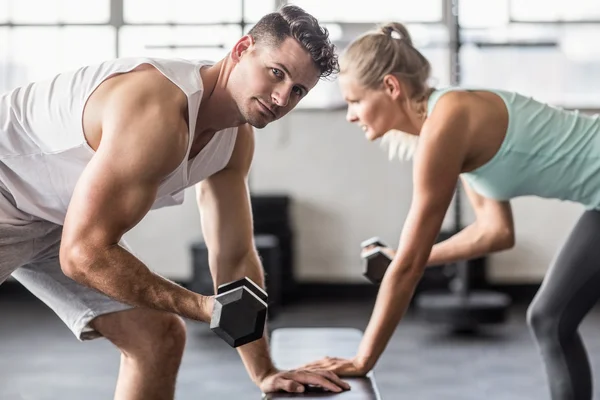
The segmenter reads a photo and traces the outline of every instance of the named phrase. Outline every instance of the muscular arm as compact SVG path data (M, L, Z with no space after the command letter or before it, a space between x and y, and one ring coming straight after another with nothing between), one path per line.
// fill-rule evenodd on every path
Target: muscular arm
M238 131L235 147L231 158L226 168L197 185L198 205L202 221L203 236L209 250L209 264L216 291L218 285L247 276L264 289L264 273L254 244L252 219L247 178L254 150L254 141L252 129L247 125L243 125ZM274 369L265 335L262 339L237 348L252 380L258 384L263 376Z
M178 166L185 156L188 137L185 122L179 109L149 83L145 85L122 85L107 97L102 117L102 139L95 154L77 183L65 220L59 260L66 275L79 282L127 304L172 312L191 319L208 321L210 313L204 310L204 297L187 290L153 273L139 260L118 244L122 236L143 218L155 200L160 181Z
M463 178L462 183L475 212L476 221L453 236L433 246L427 265L437 265L476 258L492 252L502 251L511 248L514 244L514 226L510 201L499 201L483 197L471 189Z
M460 172L465 159L464 133L467 128L468 117L459 102L449 107L439 107L445 99L441 99L435 112L429 118L422 130L418 152L416 156L413 175L414 185L412 204L402 231L398 249L380 286L374 309L355 360L361 370L366 371L372 369L386 346L394 330L406 311L417 284L422 275L434 243L453 195Z

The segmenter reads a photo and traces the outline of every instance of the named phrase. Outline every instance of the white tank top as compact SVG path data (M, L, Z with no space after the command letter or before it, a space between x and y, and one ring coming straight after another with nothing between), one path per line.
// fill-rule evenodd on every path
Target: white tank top
M237 128L230 128L217 132L197 156L188 160L194 136L197 114L204 90L199 69L208 62L175 59L171 60L155 58L121 58L60 74L49 80L32 83L0 95L0 184L11 194L18 209L33 216L62 225L76 184L82 172L95 153L84 138L82 123L83 108L89 96L102 82L113 75L130 71L143 64L149 64L155 67L185 93L188 99L189 129L190 140L184 161L161 183L152 209L183 203L185 189L195 184L225 167L231 157L237 134Z

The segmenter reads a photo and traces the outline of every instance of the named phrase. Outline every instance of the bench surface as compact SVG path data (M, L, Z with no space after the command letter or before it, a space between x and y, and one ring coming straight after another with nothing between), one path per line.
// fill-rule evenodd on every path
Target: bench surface
M271 339L271 352L276 367L285 370L294 369L309 362L317 360L326 356L346 358L351 358L355 356L363 333L358 329L346 328L281 328L273 331ZM341 378L350 384L351 390L337 394L329 392L312 391L300 394L284 393L270 393L264 396L265 399L272 400L294 398L314 399L333 398L341 400L382 400L376 385L372 370L366 377L358 378Z

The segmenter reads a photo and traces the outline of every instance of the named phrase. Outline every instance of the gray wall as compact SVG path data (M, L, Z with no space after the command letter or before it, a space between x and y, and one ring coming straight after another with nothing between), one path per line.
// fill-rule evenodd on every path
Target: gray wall
M295 231L297 276L303 281L362 282L358 245L364 239L376 234L390 243L396 243L409 208L412 191L410 163L388 162L386 152L376 143L368 143L359 129L345 122L345 111L293 111L284 119L256 132L257 146L251 178L253 193L289 193L293 199L292 215ZM495 282L511 282L516 283L539 282L560 245L564 241L569 230L582 210L580 206L562 202L532 198L521 198L513 201L518 245L513 249L490 257L490 279ZM191 261L190 244L201 239L200 220L194 201L194 191L190 189L184 205L151 212L126 238L135 251L152 269L172 279L185 280L191 278ZM465 223L473 220L471 209L465 204ZM445 226L450 227L452 222L451 210L446 218Z

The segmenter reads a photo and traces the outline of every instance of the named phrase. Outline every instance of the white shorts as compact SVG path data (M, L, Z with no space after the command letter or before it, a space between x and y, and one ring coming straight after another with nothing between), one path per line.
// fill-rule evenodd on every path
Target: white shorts
M101 315L131 309L132 306L121 303L93 289L81 285L64 275L59 264L59 254L62 226L28 216L15 208L8 194L0 186L0 285L11 275L33 294L53 310L69 328L79 340L89 340L101 336L98 332L91 329L89 325L92 320Z

